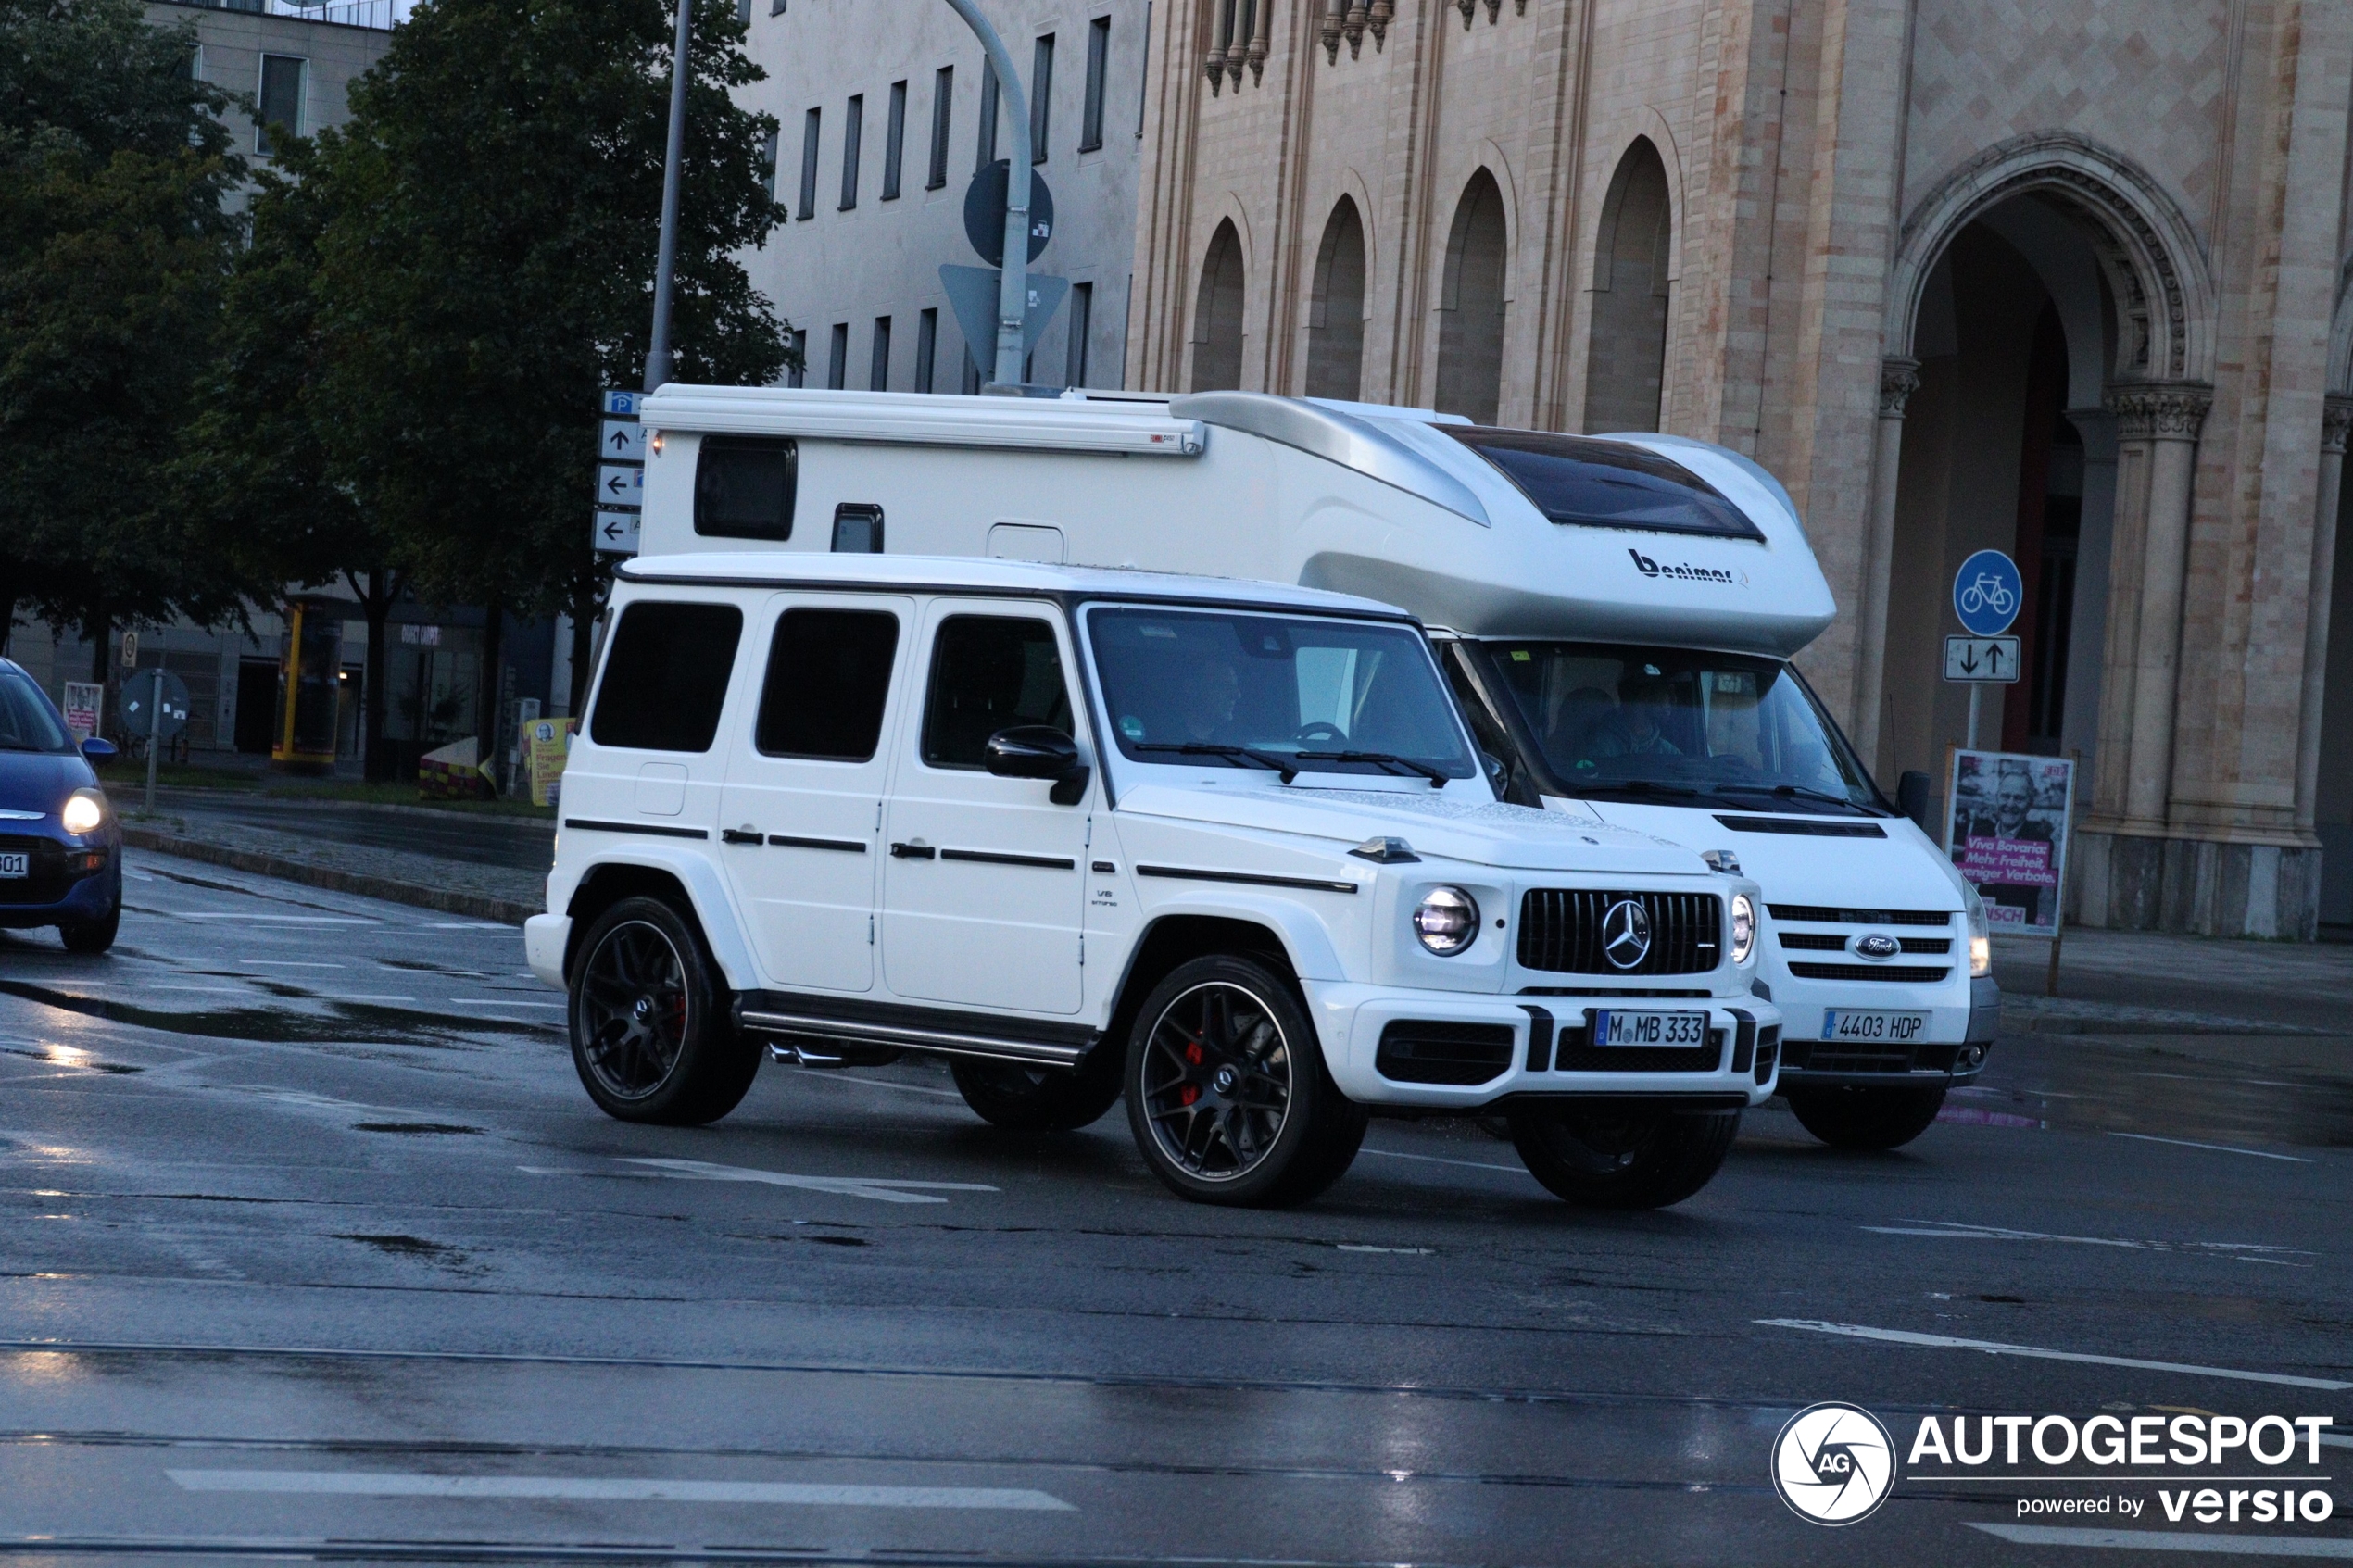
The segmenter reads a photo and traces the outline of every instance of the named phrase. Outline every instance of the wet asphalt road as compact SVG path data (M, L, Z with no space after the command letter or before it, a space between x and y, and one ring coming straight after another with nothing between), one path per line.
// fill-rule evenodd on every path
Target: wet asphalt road
M1657 1215L1580 1214L1552 1200L1476 1126L1379 1122L1350 1176L1313 1207L1274 1214L1186 1206L1146 1176L1119 1116L1060 1140L1007 1137L969 1115L942 1070L917 1063L832 1073L766 1067L744 1107L712 1129L637 1129L596 1114L572 1076L557 998L523 973L514 931L137 854L121 945L108 960L69 958L44 934L0 938L0 1554L57 1562L325 1555L344 1560L1494 1562L2147 1562L2077 1535L2007 1540L2020 1497L2132 1496L2147 1516L2081 1524L2163 1531L2155 1486L2072 1467L2061 1480L1903 1475L1877 1515L1842 1531L1803 1523L1771 1491L1767 1454L1792 1412L1826 1399L1867 1406L1907 1446L1923 1414L2333 1414L2353 1435L2353 1281L2347 1211L2353 1117L2342 1078L2264 1059L2172 1059L2112 1035L2007 1037L1983 1084L1909 1149L1878 1157L1828 1152L1777 1107L1751 1114L1728 1169L1692 1202ZM2347 1447L2330 1445L2311 1474L2340 1512L2325 1524L2219 1525L2188 1544L2347 1554ZM1991 1354L1946 1339L2168 1366Z
M209 819L244 827L298 834L333 843L434 856L438 858L542 872L553 863L555 829L553 822L523 817L240 796L214 791L164 791L158 803L166 812L199 822ZM135 797L127 788L121 795L126 801Z

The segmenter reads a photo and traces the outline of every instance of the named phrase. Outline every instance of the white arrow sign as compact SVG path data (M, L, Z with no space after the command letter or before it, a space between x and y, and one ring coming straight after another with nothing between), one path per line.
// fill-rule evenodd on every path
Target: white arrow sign
M639 550L640 512L599 509L595 512L592 538L594 548L598 553L635 554Z
M636 508L642 505L644 470L639 466L600 462L598 472L596 500L598 507Z
M606 462L643 462L645 456L646 428L634 420L608 419L603 421L599 450L599 458Z
M2020 677L2020 640L2014 636L1982 637L1947 636L1944 644L1944 680L1961 684L2016 683Z

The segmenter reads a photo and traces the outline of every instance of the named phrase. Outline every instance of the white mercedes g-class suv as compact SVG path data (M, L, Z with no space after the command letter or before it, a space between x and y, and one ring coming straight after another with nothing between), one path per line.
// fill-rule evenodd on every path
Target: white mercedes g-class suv
M1417 622L1373 601L1270 584L963 558L762 554L645 558L621 566L586 724L568 761L547 909L524 928L533 972L567 990L577 1073L597 1105L623 1120L701 1124L735 1108L766 1054L808 1067L874 1063L911 1050L945 1056L970 1107L995 1124L1038 1131L1085 1126L1123 1096L1146 1163L1180 1196L1223 1204L1302 1202L1348 1168L1373 1110L1502 1113L1531 1173L1566 1200L1611 1208L1667 1205L1697 1192L1721 1165L1743 1110L1774 1091L1780 1015L1754 994L1756 886L1667 841L1499 802Z

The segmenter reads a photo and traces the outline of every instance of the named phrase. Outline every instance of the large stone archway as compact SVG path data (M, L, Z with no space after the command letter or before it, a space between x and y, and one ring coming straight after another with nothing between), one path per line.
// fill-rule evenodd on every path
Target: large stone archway
M1892 273L1857 643L1856 739L1880 766L1936 766L1921 736L1950 742L1955 702L1923 669L1948 618L1942 594L1962 543L2024 550L2042 541L2053 441L2081 476L2065 500L2081 508L2068 695L2074 702L2066 734L2040 736L2035 748L2082 754L2089 796L2079 789L2078 914L2092 923L2149 928L2166 922L2165 844L2179 835L2171 807L2185 586L2198 441L2211 396L2215 332L2213 288L2189 224L2168 193L2129 160L2073 134L2025 136L1989 150L1940 182L1905 220ZM1923 431L1906 429L1918 395L1942 418L1975 416L1974 473L1941 475L1906 470L1937 449ZM2035 372L2065 418L2056 434L2022 413ZM2024 348L2032 334L2059 337L2047 370L2031 371ZM1959 507L1932 494L1940 483L1956 497L1964 481L1979 515L1958 529ZM1969 279L1989 304L1968 320ZM2020 319L1997 327L1990 312L2006 306ZM2035 562L2021 558L2033 596ZM1978 744L2001 745L2001 725Z

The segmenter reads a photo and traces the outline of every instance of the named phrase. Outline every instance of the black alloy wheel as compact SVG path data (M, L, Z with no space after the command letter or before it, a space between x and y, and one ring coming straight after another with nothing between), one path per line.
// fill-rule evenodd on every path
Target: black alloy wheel
M1256 959L1219 956L1191 960L1166 976L1142 1007L1127 1054L1126 1084L1131 1126L1146 1160L1164 1183L1187 1198L1223 1204L1280 1205L1302 1202L1343 1173L1361 1144L1366 1122L1365 1110L1342 1098L1325 1068L1309 1022L1287 981Z
M713 984L713 967L694 927L672 906L657 898L635 897L620 901L598 919L582 943L572 977L570 1020L573 1059L584 1085L600 1108L621 1120L673 1124L699 1124L724 1116L740 1101L758 1068L759 1053L735 1032L726 1010L724 987Z
M1536 1101L1520 1103L1507 1113L1507 1123L1516 1148L1530 1173L1559 1198L1580 1207L1623 1210L1660 1208L1680 1202L1708 1184L1728 1155L1742 1119L1739 1110L1689 1113Z
M1906 1145L1931 1126L1944 1101L1948 1085L1941 1082L1925 1087L1906 1085L1812 1087L1788 1084L1784 1089L1791 1110L1808 1132L1831 1147L1850 1150L1884 1151Z

